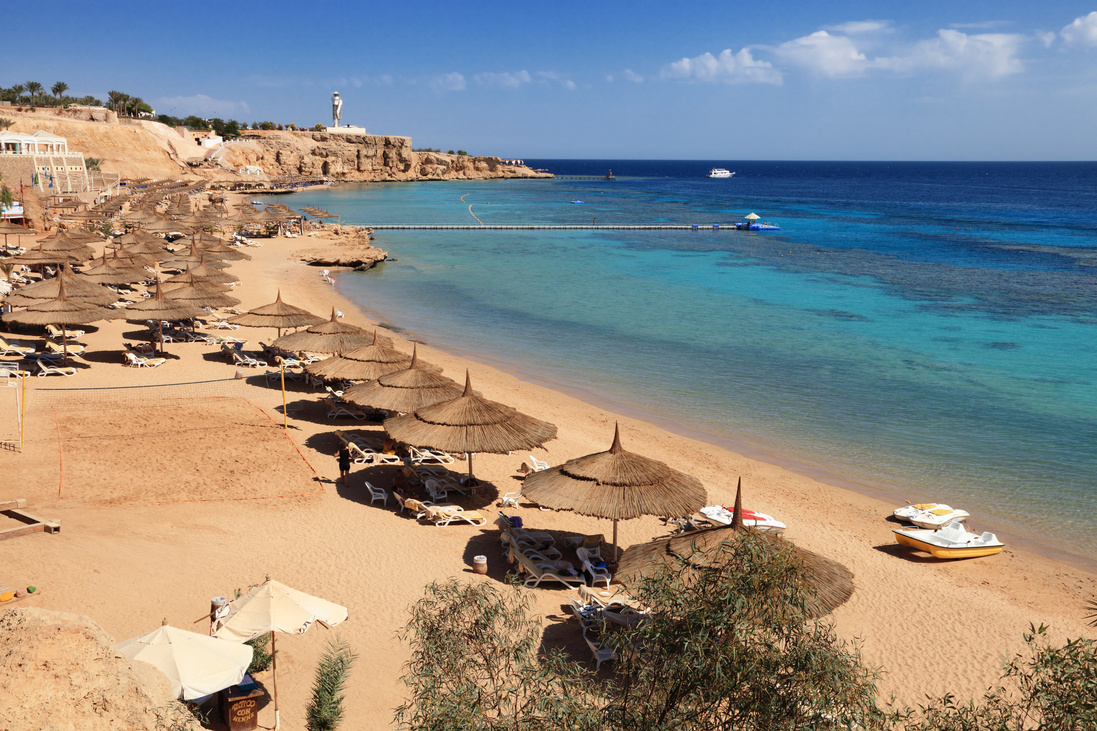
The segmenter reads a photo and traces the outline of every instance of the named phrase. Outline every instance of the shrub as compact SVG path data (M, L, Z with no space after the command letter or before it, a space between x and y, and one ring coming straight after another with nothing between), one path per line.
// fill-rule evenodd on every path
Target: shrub
M253 648L253 659L247 671L250 674L267 670L273 662L274 656L274 652L269 651L270 641L270 633L260 635L245 643Z

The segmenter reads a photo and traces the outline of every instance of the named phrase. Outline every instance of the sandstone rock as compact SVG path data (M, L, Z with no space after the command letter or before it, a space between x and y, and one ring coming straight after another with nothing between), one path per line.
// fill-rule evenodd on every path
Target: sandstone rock
M152 666L126 658L115 650L115 641L96 622L84 616L35 608L13 608L0 616L0 731L20 731L28 729L99 731L122 729L141 731L168 727L170 721L186 719L190 715L174 699L167 678Z

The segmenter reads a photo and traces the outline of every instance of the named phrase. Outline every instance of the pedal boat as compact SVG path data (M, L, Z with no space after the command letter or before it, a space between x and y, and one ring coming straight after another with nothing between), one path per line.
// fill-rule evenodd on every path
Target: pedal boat
M1005 546L993 533L987 532L980 534L968 532L959 520L954 520L944 527L936 530L909 528L893 529L897 543L927 552L940 559L955 559L972 558L999 554Z
M892 511L895 517L905 522L911 523L919 527L933 530L944 526L956 520L961 521L970 516L969 512L959 509L955 509L945 504L924 503L920 504L909 504Z
M743 509L743 525L763 532L772 531L777 532L784 531L787 526L782 522L767 514ZM731 525L734 515L734 510L717 505L703 507L699 512L706 518L715 523L726 525Z

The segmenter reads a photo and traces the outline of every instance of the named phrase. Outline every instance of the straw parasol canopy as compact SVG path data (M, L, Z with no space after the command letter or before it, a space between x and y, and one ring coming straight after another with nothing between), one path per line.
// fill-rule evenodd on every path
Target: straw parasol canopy
M142 323L148 320L155 320L158 324L160 350L162 354L164 345L163 332L163 321L179 321L203 316L207 314L204 310L187 302L168 299L164 294L161 283L157 281L155 297L137 302L127 307L125 317L128 322Z
M186 223L167 220L160 219L141 224L141 229L149 233L160 233L169 234L173 233L188 234L193 232L194 227Z
M304 369L312 375L330 380L369 381L390 373L407 369L411 361L411 356L393 348L388 338L381 338L375 329L372 344L344 352L336 356L306 365ZM428 365L420 362L419 367Z
M478 452L501 454L538 447L557 436L557 426L521 413L509 406L489 400L473 392L469 374L466 370L466 382L464 392L457 398L427 406L403 415L387 419L384 423L385 430L396 440L418 446L427 446L453 453L468 453L469 479L473 482L472 454Z
M85 259L71 252L46 250L41 243L37 248L30 249L24 253L7 259L6 263L40 266L68 262L79 262Z
M100 284L117 284L141 282L148 277L148 272L142 268L131 263L130 259L119 259L116 251L114 258L108 259L105 251L102 258L94 261L93 265L83 269L80 276L85 279Z
M625 584L639 584L644 577L654 574L668 559L675 562L670 564L681 571L682 581L689 582L693 567L710 565L729 554L716 549L723 543L740 541L747 530L759 540L771 542L776 549L789 549L803 568L802 575L816 593L814 605L810 607L811 616L816 618L829 613L849 599L854 591L853 573L842 564L801 547L773 534L731 527L719 527L710 529L658 538L649 542L632 546L625 550L615 573L615 579ZM673 561L676 555L681 561Z
M64 326L85 324L105 320L119 319L119 313L101 306L77 300L68 300L65 289L64 270L58 273L58 295L56 299L38 302L29 305L26 309L4 314L2 318L4 322L15 322L25 324L62 326L63 361L67 363L67 338L65 334Z
M351 350L369 345L375 339L375 335L360 327L340 321L337 317L337 311L333 308L330 320L311 326L304 330L284 335L273 342L272 346L293 352L338 353Z
M200 267L193 267L187 269L182 273L164 280L164 285L170 287L191 284L210 291L227 292L232 289L227 282L237 281L234 277L214 268L209 268L208 271L217 275L217 279L197 271Z
M620 441L619 427L615 427L614 440L609 450L577 458L560 465L529 474L523 483L522 494L540 506L557 510L570 510L585 515L613 520L613 555L616 559L617 522L646 515L676 517L692 515L706 504L706 490L698 479L674 469L659 461L624 450Z
M399 412L408 413L429 405L457 398L463 392L459 384L418 361L417 349L413 349L411 362L406 369L379 376L376 380L354 386L344 391L342 398L358 405Z
M251 256L232 247L225 245L223 242L219 241L212 245L201 248L200 251L208 256L212 259L217 259L233 261L240 260L252 260Z
M66 263L64 269L66 294L67 298L104 306L115 302L117 297L94 282L89 281L82 275L75 275ZM60 296L62 277L58 276L45 279L22 287L12 293L5 301L11 304L19 306L32 304L37 301L53 300Z
M0 220L0 234L3 234L5 238L5 248L7 245L7 235L13 235L17 237L28 235L33 235L37 232L33 228L17 225L5 220Z
M182 285L167 292L165 296L170 300L186 302L202 308L209 307L219 308L224 307L230 307L240 304L240 300L214 288L224 286L211 283L202 284L198 283L191 283Z
M279 289L275 302L254 309L242 315L237 316L229 320L230 323L251 327L276 327L280 338L282 329L308 326L323 323L324 319L300 308L282 302Z

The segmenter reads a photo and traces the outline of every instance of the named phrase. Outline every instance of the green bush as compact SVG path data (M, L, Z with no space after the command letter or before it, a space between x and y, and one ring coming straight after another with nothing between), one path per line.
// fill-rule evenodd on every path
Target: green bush
M308 731L335 731L343 720L344 714L343 704L345 687L351 670L357 659L357 654L353 652L345 642L330 642L318 665L313 688L313 696L306 710L306 724Z
M260 635L245 643L253 648L253 658L247 672L250 674L267 670L272 664L274 657L274 652L269 651L270 641L270 633Z

